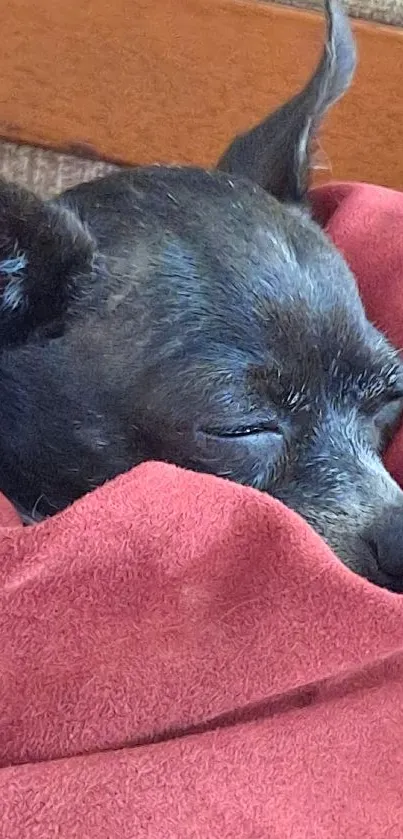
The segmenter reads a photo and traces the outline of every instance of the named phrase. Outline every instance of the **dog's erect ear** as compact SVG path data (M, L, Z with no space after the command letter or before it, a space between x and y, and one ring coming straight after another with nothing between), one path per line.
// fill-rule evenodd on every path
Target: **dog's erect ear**
M218 163L218 168L231 173L245 175L282 201L294 202L303 200L309 185L310 157L310 147L321 120L327 110L348 88L352 79L356 62L355 44L349 21L336 0L325 0L326 20L326 41L322 57L313 76L302 91L249 132L236 138Z
M45 202L16 185L0 182L0 347L24 340L30 332L40 326L60 324L74 283L80 274L87 273L91 268L94 247L92 239L76 215L71 211L55 202Z

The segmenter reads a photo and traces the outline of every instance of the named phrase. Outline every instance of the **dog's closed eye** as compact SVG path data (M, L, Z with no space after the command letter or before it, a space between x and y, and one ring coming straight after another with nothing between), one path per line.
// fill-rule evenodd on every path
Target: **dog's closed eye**
M269 434L281 437L282 433L281 429L276 421L264 422L256 424L234 425L234 426L218 428L211 428L205 429L205 434L223 439L230 439L246 437L251 437L255 435Z

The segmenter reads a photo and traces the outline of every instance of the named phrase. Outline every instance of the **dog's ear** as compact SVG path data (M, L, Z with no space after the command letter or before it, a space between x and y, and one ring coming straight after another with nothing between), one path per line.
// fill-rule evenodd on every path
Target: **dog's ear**
M326 22L326 41L322 57L313 76L302 91L249 132L236 138L219 161L218 168L231 173L245 175L282 201L295 202L303 200L309 186L310 152L312 141L325 112L348 88L352 79L356 61L355 44L349 21L336 0L325 0Z
M51 334L53 323L57 332L76 278L91 269L94 247L92 239L79 219L73 212L55 202L43 201L28 191L12 184L0 182L0 347L25 340L30 332L41 326L48 326Z

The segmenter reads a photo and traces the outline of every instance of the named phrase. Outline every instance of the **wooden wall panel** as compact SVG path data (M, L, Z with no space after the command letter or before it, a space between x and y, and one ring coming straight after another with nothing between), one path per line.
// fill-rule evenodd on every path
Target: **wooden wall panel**
M323 23L320 15L290 8L233 0L36 0L2 0L2 48L0 52L0 137L91 154L126 162L167 161L212 164L234 132L247 127L294 92L312 70L321 47ZM369 180L403 189L403 34L400 30L357 21L355 27L361 60L354 88L328 118L322 142L332 164L332 177Z

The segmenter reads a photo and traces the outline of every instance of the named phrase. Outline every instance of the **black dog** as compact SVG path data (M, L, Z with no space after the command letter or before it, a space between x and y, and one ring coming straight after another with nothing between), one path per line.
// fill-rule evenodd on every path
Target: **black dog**
M382 466L379 453L403 406L403 371L395 351L366 319L353 277L343 260L309 216L305 206L311 140L325 110L349 87L356 56L349 23L335 2L327 1L327 43L321 62L306 89L251 132L236 139L213 172L189 168L150 167L126 171L74 189L49 204L16 187L4 184L0 188L0 262L2 304L0 318L0 488L33 521L53 513L99 484L147 459L158 459L226 477L269 492L303 515L352 569L383 586L403 592L403 494Z

